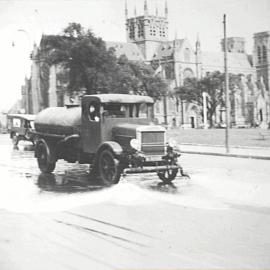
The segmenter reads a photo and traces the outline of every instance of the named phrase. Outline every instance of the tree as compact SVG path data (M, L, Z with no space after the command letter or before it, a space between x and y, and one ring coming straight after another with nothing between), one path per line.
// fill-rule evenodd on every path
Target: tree
M216 72L208 73L206 76L199 80L195 78L189 78L185 79L183 86L181 86L175 89L175 94L181 99L195 104L202 108L203 104L203 92L207 93L208 97L207 102L207 118L209 121L211 128L213 125L213 116L215 113L218 106L225 107L225 94L224 90L225 74L218 71L214 71ZM238 75L233 74L229 74L229 84L230 94L233 94L234 89L239 86L240 81Z
M95 36L91 30L86 30L79 24L75 23L71 23L63 31L62 35L48 36L43 40L41 55L51 64L62 65L63 68L58 77L59 80L68 81L68 91L72 92L84 88L87 94L104 93L128 93L132 92L136 94L146 94L158 98L167 88L167 84L162 78L154 76L154 70L149 66L143 63L129 61L125 56L121 56L118 60L115 55L115 51L111 48L107 49L105 43L102 39Z

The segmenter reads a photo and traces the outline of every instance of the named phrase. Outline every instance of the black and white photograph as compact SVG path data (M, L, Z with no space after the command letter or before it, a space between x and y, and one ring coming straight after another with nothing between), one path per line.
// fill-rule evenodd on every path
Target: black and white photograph
M248 269L270 269L270 0L264 0L48 0L0 0L0 247L0 270L115 270Z

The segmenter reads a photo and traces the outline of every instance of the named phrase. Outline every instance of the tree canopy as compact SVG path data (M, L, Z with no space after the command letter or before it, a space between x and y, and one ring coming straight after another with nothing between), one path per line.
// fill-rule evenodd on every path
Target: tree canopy
M225 103L225 93L224 89L225 74L218 71L214 71L216 72L209 73L204 77L200 79L193 78L189 78L185 79L183 86L181 86L175 89L175 94L181 99L187 102L190 102L196 104L200 107L204 106L203 105L203 92L207 93L207 117L212 127L213 123L213 116L218 106L224 107ZM231 94L235 88L239 86L240 81L238 75L229 74L229 89Z
M80 24L74 23L70 23L63 31L61 35L46 36L41 45L42 49L40 52L41 57L50 64L62 65L62 71L58 75L58 79L67 85L67 90L70 92L77 91L84 88L87 94L104 93L123 93L146 94L156 98L163 94L167 89L167 83L160 77L154 76L154 71L152 67L142 62L138 62L130 61L124 56L116 58L114 49L110 48L107 49L104 41L100 38L95 36L90 29L85 30Z

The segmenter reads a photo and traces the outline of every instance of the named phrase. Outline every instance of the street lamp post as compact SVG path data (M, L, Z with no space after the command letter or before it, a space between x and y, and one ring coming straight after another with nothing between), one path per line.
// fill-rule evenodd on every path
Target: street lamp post
M27 65L27 68L24 68L25 76L23 85L21 87L22 108L22 111L24 111L24 113L30 113L31 111L30 104L31 104L29 91L30 83L29 84L30 71L29 67L30 65L30 61L29 61L31 49L31 37L27 30L21 29L17 29L16 31L17 35L19 33L25 34L24 35L27 39L29 48L28 47L24 52L28 54L27 61L27 63L25 58L23 55L24 60ZM22 50L23 48L23 46L21 46L20 42L15 41L15 32L13 37L12 44L13 49L14 47L18 47L18 49ZM20 61L17 57L16 60L16 61ZM29 50L29 52L28 53L28 48ZM19 47L18 45L19 43Z
M203 97L203 117L204 129L207 129L208 128L207 121L207 93L205 92L202 93Z

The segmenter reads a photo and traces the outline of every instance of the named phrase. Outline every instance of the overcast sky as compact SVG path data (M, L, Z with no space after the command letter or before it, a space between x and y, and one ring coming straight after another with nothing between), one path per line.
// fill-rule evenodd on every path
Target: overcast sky
M91 28L96 35L110 41L125 41L125 29L124 8L125 0L37 0L33 1L21 0L0 0L0 65L1 87L0 110L9 108L20 96L20 85L23 84L24 77L30 73L30 64L29 57L33 42L38 43L42 34L58 34L70 22L78 22L87 28ZM178 38L188 38L192 45L199 34L203 51L220 51L220 43L223 33L222 17L226 12L228 23L228 36L235 36L246 37L246 46L248 54L252 52L253 38L253 33L270 30L270 0L167 0L169 12L169 38L173 39L177 34ZM148 0L149 13L155 14L156 5L160 14L164 14L164 6L165 0ZM143 13L143 0L127 0L129 15L133 16L135 3L138 15Z

